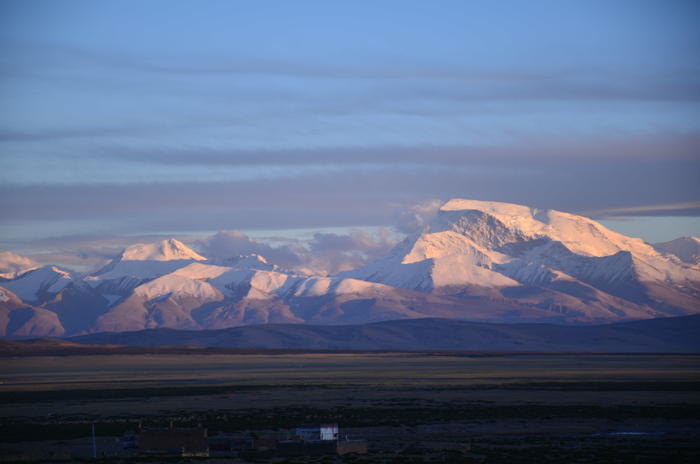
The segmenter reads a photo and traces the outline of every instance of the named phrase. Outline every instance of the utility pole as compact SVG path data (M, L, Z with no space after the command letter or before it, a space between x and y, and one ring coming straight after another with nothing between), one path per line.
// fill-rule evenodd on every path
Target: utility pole
M92 436L93 454L93 458L96 459L97 457L96 445L95 430L95 425L96 424L92 423Z

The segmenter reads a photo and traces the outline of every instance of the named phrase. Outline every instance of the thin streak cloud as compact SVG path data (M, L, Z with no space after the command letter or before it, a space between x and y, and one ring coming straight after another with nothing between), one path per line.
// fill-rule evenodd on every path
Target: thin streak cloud
M611 208L584 212L585 215L598 218L607 218L619 216L700 216L700 201L694 201L690 202L686 202L667 204L659 204L626 207L622 208Z
M165 57L88 50L58 44L18 43L13 47L24 49L35 55L33 59L15 60L11 65L1 66L0 71L18 76L30 75L51 80L63 74L54 74L53 65L63 73L67 63L72 63L75 69L84 72L94 68L113 68L112 77L128 77L130 73L163 74L190 79L194 77L279 77L306 80L366 81L381 90L376 96L392 94L396 98L401 92L415 98L461 101L534 100L562 100L697 101L700 97L700 83L697 66L689 63L672 75L666 73L652 74L597 66L566 68L529 67L524 65L500 69L483 67L430 64L418 61L399 62L383 57L371 62L348 63L289 61L256 57L197 54ZM173 80L169 84L182 93L182 88ZM92 84L99 86L101 81L95 80Z
M606 159L604 161L657 159L676 160L700 160L700 133L664 133L601 139L546 140L528 139L518 140L499 146L450 146L340 147L274 150L216 150L208 148L164 148L147 150L100 150L103 156L136 163L231 166L314 165L396 165L397 163L423 165L453 165L481 163L522 162L532 163L543 162L554 162L565 163L577 160Z

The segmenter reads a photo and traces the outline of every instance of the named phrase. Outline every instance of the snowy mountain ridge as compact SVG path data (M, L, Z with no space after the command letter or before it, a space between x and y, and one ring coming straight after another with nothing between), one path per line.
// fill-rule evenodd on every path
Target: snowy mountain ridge
M385 258L345 274L356 278L379 282L400 287L426 290L469 285L499 287L538 282L545 276L561 278L566 275L589 282L614 280L627 273L643 281L651 282L660 281L674 285L700 281L700 269L671 261L640 239L631 238L610 230L591 219L551 210L539 210L513 204L456 199L448 201L440 209L437 216L419 236L408 239Z
M360 268L330 276L303 275L274 266L260 255L237 256L224 260L209 260L175 239L128 247L108 265L92 275L80 275L48 265L1 283L0 326L3 335L73 334L100 331L126 331L160 327L191 329L223 328L260 323L309 323L326 324L359 323L419 317L440 317L493 322L599 323L700 313L700 267L697 263L697 238L685 238L653 246L608 229L591 219L552 210L540 210L513 204L458 199L447 201L423 231L408 237L385 256Z

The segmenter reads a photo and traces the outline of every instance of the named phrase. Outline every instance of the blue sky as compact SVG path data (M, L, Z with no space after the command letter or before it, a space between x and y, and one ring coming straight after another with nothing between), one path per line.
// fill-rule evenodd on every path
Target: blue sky
M269 230L374 228L394 226L398 212L419 202L457 197L515 202L607 218L606 225L652 241L700 233L700 5L694 1L364 1L344 2L314 1L4 1L0 5L0 162L0 248L44 252L66 238L179 234L200 235L219 230Z

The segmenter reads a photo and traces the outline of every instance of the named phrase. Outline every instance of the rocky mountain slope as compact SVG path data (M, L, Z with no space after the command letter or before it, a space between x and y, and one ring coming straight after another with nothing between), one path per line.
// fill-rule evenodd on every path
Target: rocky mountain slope
M695 238L654 245L612 231L587 218L556 211L539 210L519 205L456 199L444 204L432 222L420 233L407 238L383 258L358 269L333 276L313 276L282 270L256 255L237 257L222 261L210 261L175 239L127 248L109 264L92 275L82 275L50 265L0 282L0 334L7 336L48 335L132 331L164 327L182 329L218 329L255 324L278 323L307 324L358 324L396 319L435 317L490 322L545 322L587 324L684 315L700 313L700 268L693 258Z

